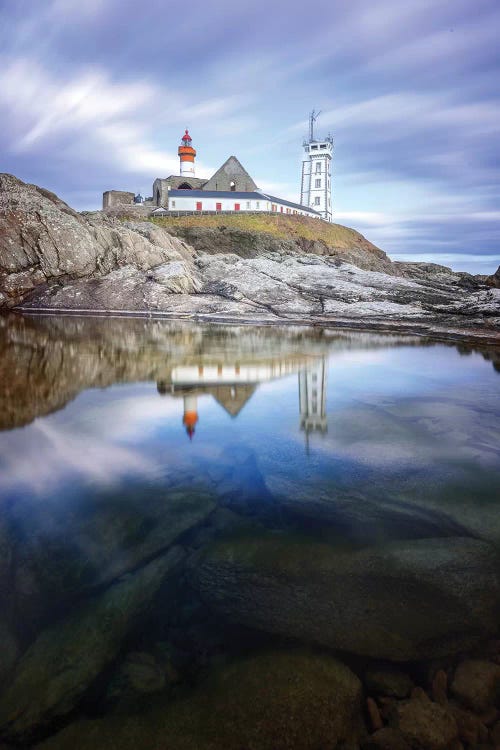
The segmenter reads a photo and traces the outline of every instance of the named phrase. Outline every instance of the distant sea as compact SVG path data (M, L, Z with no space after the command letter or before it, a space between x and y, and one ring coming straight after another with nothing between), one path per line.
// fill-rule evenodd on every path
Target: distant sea
M500 264L500 256L448 253L392 253L388 251L389 257L393 260L409 262L431 262L449 267L455 271L461 271L468 272L472 274L490 274L494 273Z

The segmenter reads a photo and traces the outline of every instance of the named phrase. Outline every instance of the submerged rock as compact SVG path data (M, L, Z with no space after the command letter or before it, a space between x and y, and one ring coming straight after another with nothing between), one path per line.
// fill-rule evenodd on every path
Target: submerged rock
M416 750L447 750L452 742L458 738L458 728L454 717L444 708L440 705L432 702L413 699L397 704L391 722L401 733L410 746Z
M140 715L91 721L78 721L37 747L41 750L91 749L104 748L111 750L157 750L162 747L178 750L277 750L330 748L334 750L352 745L364 730L361 714L362 683L347 667L329 655L298 651L267 651L216 669L186 698L170 703L158 700L152 709Z
M188 490L173 487L169 489L134 486L116 491L105 492L93 502L60 504L18 503L16 510L16 525L23 538L13 568L17 607L25 613L30 625L36 628L50 617L53 609L74 601L83 593L109 583L167 549L185 532L202 522L215 508L214 495L193 484Z
M362 745L362 750L411 750L411 747L400 730L390 727L383 727L370 736Z
M72 711L97 677L116 657L126 636L137 626L140 616L144 613L166 576L173 571L183 558L181 548L171 548L167 555L152 562L138 572L126 577L99 595L76 608L64 619L41 633L19 661L11 683L0 698L0 735L9 740L24 740L47 729L56 720Z
M114 710L127 711L135 708L140 700L147 696L162 691L168 684L177 680L178 676L171 664L166 665L164 659L162 664L153 653L145 652L130 652L124 658L111 679L106 692L105 700Z
M480 713L485 712L493 706L500 706L500 665L481 659L470 659L463 662L458 666L451 687L451 693L468 707Z
M19 646L15 637L6 623L2 620L0 620L0 685L3 685L9 677L19 655Z
M466 538L429 539L407 542L396 542L358 550L346 551L298 537L269 534L265 536L242 536L220 541L211 546L193 570L195 585L206 602L231 621L265 631L367 656L398 661L426 659L453 653L476 642L476 638L496 632L500 597L498 557L488 543Z

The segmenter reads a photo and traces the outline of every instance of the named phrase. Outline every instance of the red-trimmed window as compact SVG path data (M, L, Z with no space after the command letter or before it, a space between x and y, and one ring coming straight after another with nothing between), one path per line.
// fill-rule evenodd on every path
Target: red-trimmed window
M283 206L280 207L280 212L283 213Z
M221 211L222 209L222 204L221 202L217 202L216 205L216 211Z
M276 204L272 204L272 211L275 212L277 211L277 207Z
M201 211L202 209L202 202L200 201L198 202L196 202L196 209L197 211Z
M239 211L240 209L240 205L239 203L235 203L234 205L234 209L235 211Z

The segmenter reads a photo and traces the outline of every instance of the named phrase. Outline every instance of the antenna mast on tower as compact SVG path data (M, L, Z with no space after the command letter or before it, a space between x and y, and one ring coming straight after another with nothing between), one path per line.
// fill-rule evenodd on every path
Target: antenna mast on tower
M321 113L321 111L317 112L316 113L314 109L313 110L310 114L309 123L309 142L312 142L314 139L314 123Z

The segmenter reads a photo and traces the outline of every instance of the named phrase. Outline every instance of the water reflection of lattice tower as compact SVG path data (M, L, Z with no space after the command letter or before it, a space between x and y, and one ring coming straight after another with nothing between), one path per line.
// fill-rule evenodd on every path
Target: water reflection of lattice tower
M306 432L307 434L314 431L323 433L327 433L326 396L327 366L325 358L321 358L307 366L299 374L299 395L300 417L300 428Z

